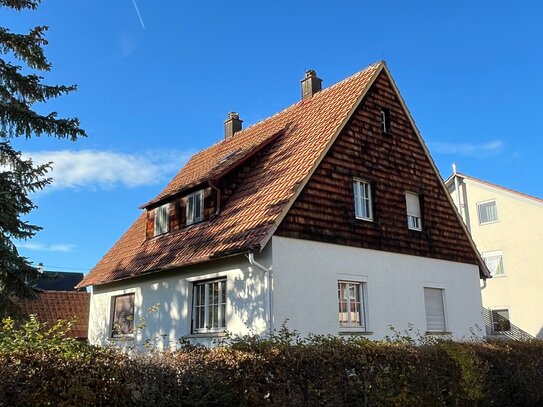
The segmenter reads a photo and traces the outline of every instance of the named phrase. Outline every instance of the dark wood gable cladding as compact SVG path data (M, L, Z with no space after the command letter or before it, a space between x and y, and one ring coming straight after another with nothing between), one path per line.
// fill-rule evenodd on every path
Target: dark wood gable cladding
M397 97L385 72L381 72L362 102L325 156L274 234L279 236L311 240L474 264L479 264L476 256L432 167L400 102ZM372 186L374 222L355 219L353 189L354 178L369 181ZM407 226L405 192L417 192L421 197L422 231L409 230ZM383 133L382 112L383 107L390 113L390 128L387 133Z

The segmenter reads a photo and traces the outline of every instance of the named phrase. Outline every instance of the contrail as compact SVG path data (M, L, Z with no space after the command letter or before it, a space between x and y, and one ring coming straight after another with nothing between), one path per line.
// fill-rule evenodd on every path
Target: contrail
M132 0L133 3L137 14L141 24L142 28L145 29L145 26L139 10L135 0Z

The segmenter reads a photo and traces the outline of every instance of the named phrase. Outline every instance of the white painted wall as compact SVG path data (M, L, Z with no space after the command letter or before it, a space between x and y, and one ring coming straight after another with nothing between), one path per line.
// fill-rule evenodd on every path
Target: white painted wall
M426 320L423 288L428 286L445 289L445 306L447 329L458 339L472 337L469 328L477 327L484 331L478 266L406 255L274 236L272 240L273 248L273 307L274 323L276 328L288 317L288 328L299 330L303 336L309 333L339 335L337 281L350 279L367 281L368 328L373 334L367 336L372 339L379 339L391 333L389 325L400 331L407 328L408 323L412 323L416 331L426 333Z
M192 285L193 281L227 276L227 303L226 307L227 319L227 329L234 334L247 334L262 333L266 331L265 304L266 287L264 271L251 267L244 255L231 258L214 261L173 271L159 273L106 285L94 287L91 302L89 322L89 341L94 344L106 345L111 335L113 297L122 294L135 292L135 324L145 321L145 325L135 336L134 341L118 342L122 346L134 344L140 347L146 339L155 340L158 347L166 347L176 342L179 338L190 334L192 295ZM257 258L262 263L269 264L269 249ZM148 312L149 308L159 303L158 312ZM196 335L195 340L205 343L210 343L208 339L203 339Z
M309 333L339 335L340 331L338 317L337 279L362 281L367 284L367 309L369 338L379 339L391 334L390 325L402 332L411 322L420 333L427 331L423 287L444 288L447 328L457 338L470 337L469 327L484 327L481 315L481 297L479 287L479 272L477 266L392 253L279 237L273 237L263 253L256 260L267 267L273 264L273 319L276 330L288 318L287 328L297 330L304 336ZM266 334L266 286L265 273L259 269L251 267L244 255L161 273L94 288L91 303L89 327L89 341L94 344L107 344L111 333L112 297L131 292L135 293L135 323L145 320L145 327L135 336L134 343L141 346L145 340L158 338L158 347L165 347L176 342L182 336L190 335L192 284L196 280L227 276L227 329L234 334ZM155 304L161 305L156 313L146 311ZM198 341L211 345L210 340L196 337Z

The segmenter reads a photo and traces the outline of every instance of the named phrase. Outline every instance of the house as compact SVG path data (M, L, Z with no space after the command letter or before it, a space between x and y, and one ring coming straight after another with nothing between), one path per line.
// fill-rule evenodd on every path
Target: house
M37 316L40 322L46 322L51 326L57 323L59 319L70 321L76 317L76 322L66 336L83 340L87 340L90 301L90 294L84 290L76 290L75 287L83 278L83 273L73 272L59 272L43 271L35 281L27 281L34 289L36 293L36 298L32 299L18 299L17 303L23 316L27 316L33 314Z
M487 316L487 326L489 334L516 338L529 336L543 338L543 297L541 293L543 286L543 255L540 251L543 247L543 200L466 175L455 172L446 180L446 184L458 208L461 215L493 277L482 286L482 298Z
M225 122L225 139L193 156L158 196L144 205L136 221L78 286L93 286L90 315L89 340L96 344L119 338L140 342L157 337L165 343L186 335L206 343L226 330L234 334L267 334L288 319L288 327L303 334L361 335L378 339L390 334L390 326L402 331L410 324L421 333L451 334L455 337L470 336L470 328L483 327L479 279L489 274L457 213L425 145L384 62L379 62L324 90L315 72L309 70L302 82L302 101L244 130L239 115L231 112ZM143 320L140 330L133 327Z

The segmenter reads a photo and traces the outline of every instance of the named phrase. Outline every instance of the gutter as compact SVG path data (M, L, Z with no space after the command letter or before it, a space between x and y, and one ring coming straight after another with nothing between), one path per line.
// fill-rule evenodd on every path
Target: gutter
M272 267L267 268L256 260L255 261L254 252L249 252L246 256L252 266L257 268L264 272L266 277L265 284L266 294L266 317L268 328L268 332L271 338L274 331L272 314L273 300L272 284L273 282Z

